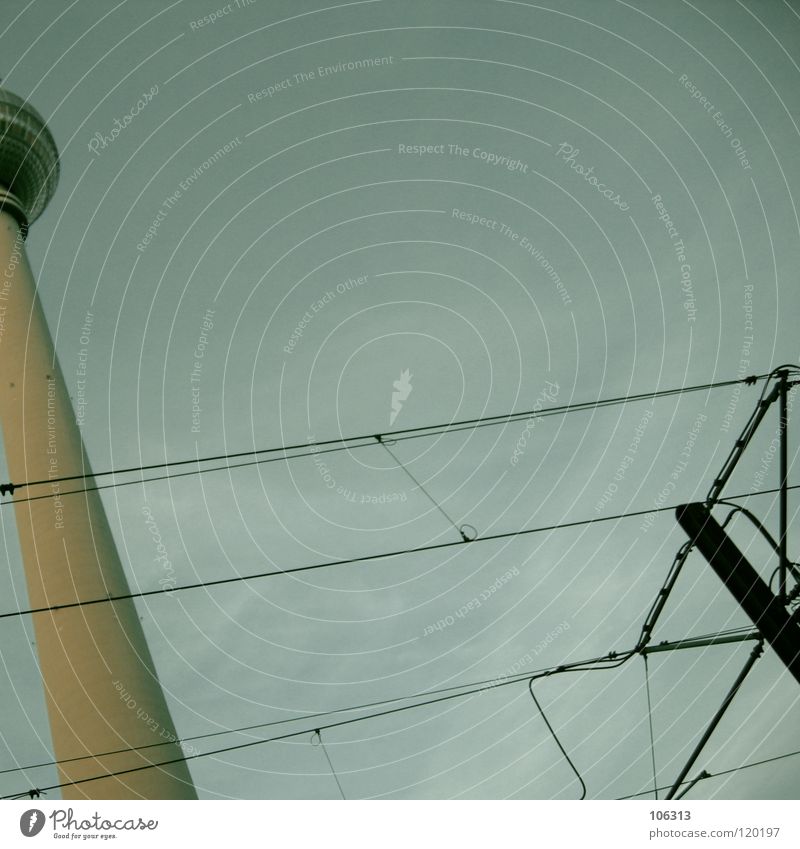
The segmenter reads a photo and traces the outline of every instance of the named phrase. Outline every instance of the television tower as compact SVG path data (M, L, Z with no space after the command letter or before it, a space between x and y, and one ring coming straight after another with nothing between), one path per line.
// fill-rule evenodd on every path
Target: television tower
M0 86L0 414L9 474L13 483L42 481L16 494L15 513L31 609L45 609L32 615L37 649L63 798L68 799L195 799L196 794L152 660L135 605L131 599L114 600L131 592L97 491L66 494L93 485L90 466L23 245L28 227L43 211L55 192L59 171L57 147L43 120L23 99ZM52 482L56 477L87 476L67 484ZM100 603L51 609L99 598Z

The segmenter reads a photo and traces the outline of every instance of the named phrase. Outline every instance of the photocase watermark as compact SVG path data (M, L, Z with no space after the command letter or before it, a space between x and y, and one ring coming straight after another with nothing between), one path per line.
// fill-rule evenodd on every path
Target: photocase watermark
M356 278L350 278L337 284L335 289L326 291L322 296L312 303L298 322L289 337L283 351L288 355L292 354L316 315L320 312L337 297L365 285L368 280L368 275L364 274Z
M309 434L307 438L315 467L326 488L333 491L349 503L378 505L404 502L408 501L406 491L396 492L383 492L374 494L353 490L338 482L327 462L322 457L317 456L322 449L314 444L315 438L313 434Z
M29 837L35 836L41 832L46 822L46 817L43 811L36 809L31 809L24 812L20 818L20 830L23 835Z
M516 466L526 450L529 436L537 424L538 414L544 407L544 403L551 403L555 401L559 393L559 386L558 382L546 380L545 387L540 393L535 402L530 415L511 455L510 462L511 466Z
M116 832L143 831L155 831L159 825L159 821L153 819L145 820L140 817L111 819L103 818L99 812L81 819L76 819L74 809L70 807L65 809L57 808L46 815L41 810L33 809L24 812L20 819L20 832L27 837L33 837L39 834L45 826L48 818L51 822L52 837L58 839L82 840L93 839L108 840L117 838Z
M678 80L686 90L690 91L692 99L697 101L710 116L723 136L727 139L743 170L752 170L748 159L747 152L739 138L735 136L732 126L726 122L723 113L714 106L697 86L690 80L686 74L682 74Z
M618 485L625 477L628 469L633 465L643 436L649 422L654 414L652 410L647 410L634 430L634 434L625 454L614 473L613 478L595 506L595 512L600 514L618 490Z
M180 745L184 752L191 754L196 753L197 749L190 745L184 743L172 732L166 729L153 717L143 708L139 706L136 700L132 694L126 690L124 685L119 679L112 682L119 695L120 698L130 710L135 711L137 717L148 726L151 730L155 732L167 743L174 743Z
M191 21L189 25L190 30L195 31L211 25L235 11L254 5L257 0L232 0L234 1L198 19Z
M148 505L142 505L142 512L145 518L146 524L156 547L157 555L153 558L156 563L161 565L164 571L164 576L159 579L159 584L161 588L167 595L171 595L176 585L175 570L169 558L166 547L163 542L162 535L150 508Z
M143 92L141 96L130 110L120 118L115 118L112 129L105 133L97 131L88 143L89 150L97 157L101 156L101 151L106 150L136 118L159 93L159 86L155 84L147 91Z
M79 427L83 427L85 420L85 413L87 404L86 397L86 381L88 358L88 347L90 343L93 328L94 316L92 312L87 311L80 332L79 343L81 347L78 352L78 359L76 371L76 393L75 402L76 422Z
M663 202L660 194L656 194L651 198L658 214L658 218L663 224L672 243L673 251L676 261L680 264L681 288L684 298L683 307L687 315L687 322L691 323L696 320L696 304L693 290L691 266L686 257L685 245L672 219Z
M564 633L570 629L570 624L565 620L550 631L544 638L540 640L532 650L521 657L503 673L485 684L481 690L492 689L523 672L541 653L545 651Z
M202 411L200 396L201 392L200 387L204 359L209 342L209 333L213 329L215 311L207 308L201 320L200 331L193 353L193 366L189 378L189 384L191 396L191 433L201 433L200 418Z
M332 65L325 65L300 71L276 81L258 90L248 93L247 98L249 103L254 104L264 99L270 99L276 95L288 90L307 83L334 76L342 73L367 70L388 66L394 64L394 56L379 56L340 61Z
M394 390L391 397L391 409L389 419L390 426L393 426L406 401L409 397L413 389L411 382L412 375L408 369L401 371L399 379L394 381L392 385Z
M456 219L474 226L485 228L506 238L517 245L534 259L537 264L542 268L555 285L564 305L569 306L572 302L568 292L559 275L543 253L527 236L522 235L507 224L497 219L484 216L470 211L453 208L450 215Z
M654 499L655 507L660 509L665 505L669 497L676 490L677 482L688 466L690 458L698 436L704 424L707 420L707 416L703 413L699 413L689 431L684 445L679 455L680 459L676 462L670 474L670 478ZM654 524L656 515L655 511L646 515L640 527L640 531L645 532Z
M455 143L435 142L437 143L417 144L398 143L398 155L418 157L435 156L447 156L474 159L483 164L503 168L511 172L517 172L528 175L529 165L522 160L496 151L491 151L478 147L471 148Z
M753 306L753 297L754 285L745 283L743 295L743 305L744 317L742 346L740 352L740 359L737 370L737 380L743 380L750 368L752 346L754 341ZM726 432L730 429L742 390L742 384L738 383L734 387L720 427L722 431Z
M768 447L765 449L760 458L760 465L753 477L753 481L750 488L751 493L757 492L762 490L766 481L766 476L779 449L783 432L783 428L780 424ZM793 394L788 392L787 401L787 413L791 415L793 403Z
M577 160L581 150L566 142L562 142L554 154L561 159L562 163L567 165L573 170L580 175L604 197L621 210L626 211L630 208L628 203L622 200L619 193L605 184L600 182L594 173L594 166L586 167L580 164Z
M345 500L351 503L366 504L387 504L407 501L407 494L404 492L384 492L376 495L352 490L344 486L336 486L336 494L339 495Z
M142 254L155 238L161 226L171 211L185 194L197 181L205 173L225 156L243 144L238 136L232 139L216 151L199 165L177 185L173 192L164 199L157 213L142 238L137 244L137 250Z
M48 479L59 478L56 419L56 381L48 375L47 382L47 435ZM64 529L63 510L63 502L61 496L61 484L57 481L53 481L50 485L53 496L54 524L55 529Z
M479 595L460 607L453 615L449 615L426 627L423 631L423 636L428 636L436 631L441 632L455 623L456 619L463 619L470 613L478 609L500 589L520 573L518 567L512 567L497 579Z
M0 284L0 341L1 343L5 332L7 307L6 303L9 299L10 295L10 291L17 268L21 260L25 242L22 231L18 231L15 237L14 244Z

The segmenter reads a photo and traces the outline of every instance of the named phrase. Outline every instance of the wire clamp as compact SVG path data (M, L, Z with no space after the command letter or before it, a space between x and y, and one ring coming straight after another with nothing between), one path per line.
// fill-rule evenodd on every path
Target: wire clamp
M467 543L474 541L478 535L477 529L473 526L469 524L463 524L457 528L464 542Z

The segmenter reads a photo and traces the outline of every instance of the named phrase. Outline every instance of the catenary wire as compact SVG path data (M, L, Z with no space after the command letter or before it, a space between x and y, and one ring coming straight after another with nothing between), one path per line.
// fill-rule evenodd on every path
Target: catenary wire
M650 634L655 624L655 622L663 607L669 594L669 588L662 589L662 590L657 597L656 602L654 602L654 607L651 611L651 616L650 614L643 627L639 642L636 648L641 648L649 639ZM585 798L586 789L583 780L561 745L560 742L550 726L548 721L541 708L537 703L537 706L542 714L543 717L555 739L576 775L581 783L583 790L583 794L580 798ZM746 509L738 506L739 505L734 505L737 509L745 513L759 528L765 536L769 536L765 530ZM679 565L673 578L677 580L678 573L682 565L682 561L679 561ZM460 529L458 529L462 536L464 542L474 541L467 538ZM530 684L531 696L536 704L536 699L532 690L532 678ZM735 499L749 496L744 494L739 496L731 496L728 498ZM731 511L725 523L732 517L735 511ZM687 556L691 547L690 545L689 547L685 549L685 554ZM654 617L652 615L658 604L660 604ZM654 782L654 791L657 799L657 789ZM387 451L394 457L393 453L384 445ZM23 611L18 613L10 615L23 615ZM648 681L648 704L649 702L649 679ZM654 779L655 777L655 763L653 763L654 773ZM0 616L0 618L5 618L8 614ZM601 517L605 519L613 518L615 517ZM82 603L75 603L76 604L70 606L77 606ZM644 658L645 664L647 663L646 655ZM654 752L651 752L652 757L654 758ZM764 392L762 391L761 397L763 398ZM380 436L377 442L381 442ZM750 495L760 494L758 493L752 493ZM673 509L671 508L661 508L664 509ZM452 522L447 515L448 520ZM337 786L339 783L337 777ZM669 577L667 582L669 584ZM651 717L651 724L652 722L652 715ZM651 735L652 733L652 726L651 728ZM312 453L318 453L317 451ZM622 516L618 517L622 519ZM684 556L683 560L685 560L685 556ZM673 564L673 569L675 568ZM341 793L341 786L340 791Z
M688 539L679 548L674 558L662 587L657 594L646 617L641 630L637 647L640 651L648 644L658 620L667 602L693 547L693 540ZM736 504L726 504L732 508L720 527L724 529L737 512L745 509Z
M536 676L529 679L529 685L530 693L539 710L542 715L544 720L551 732L559 747L575 773L579 780L583 789L583 794L580 798L585 798L586 788L582 778L564 749L563 748L555 733L549 723L546 716L542 710L536 699L532 689L532 683ZM616 517L604 517L596 518L592 520L587 520L584 522L580 524L591 523L602 520L606 520L614 518L623 518L627 517L631 515L641 515L641 512L638 512L634 514L621 514ZM753 493L743 494L736 496L728 496L729 499L733 499L744 498L752 496L752 495L765 494L770 491L759 491L761 492ZM636 652L636 648L633 651L624 656L622 660L617 664L612 664L611 667L618 665L625 662L631 656ZM514 532L514 535L527 532L533 532L538 529L528 529L528 531ZM643 511L646 512L658 512L661 510L674 509L674 507L669 507L667 508L661 508L656 511ZM556 671L571 671L564 668L560 668ZM728 520L733 515L734 511L731 511L728 517ZM336 779L341 793L341 786L339 785L338 778ZM77 606L83 603L77 603L70 606ZM23 611L18 613L13 615L22 615ZM460 693L459 695L467 695L470 693ZM465 538L464 539L465 542L472 541ZM509 681L505 683L513 683L516 681ZM654 788L657 795L658 788ZM222 734L231 732L218 732ZM792 486L791 489L797 488L796 486ZM601 667L602 668L610 668L609 666ZM651 623L651 630L653 625L655 623ZM777 490L772 490L772 492L779 491ZM552 672L544 674L553 674ZM484 538L483 537L484 541L488 538ZM110 599L105 599L106 602ZM659 596L663 594L663 590L662 592ZM445 698L452 698L449 696ZM165 592L163 591L156 591L159 592ZM246 580L243 577L242 580ZM319 731L316 728L315 731ZM333 769L331 765L332 773ZM639 645L637 648L641 647ZM334 777L336 777L334 772ZM8 614L4 615L7 616ZM640 643L641 645L641 638ZM646 663L646 656L645 661ZM644 628L643 631L644 634Z
M712 717L675 782L665 798L671 801L688 776L691 769L704 748L708 743L722 718L734 700L752 669L764 652L764 638L761 637L751 652L742 669L717 710Z
M653 791L655 800L658 800L657 777L657 772L655 752L655 744L651 695L648 656L646 653L642 653L644 666L648 716L651 760L653 775Z
M513 538L550 531L559 530L636 517L653 513L675 510L677 505L656 508L579 520L480 536L470 539L465 539L378 553L250 574L197 582L174 587L140 591L115 596L98 598L8 612L0 614L0 620L35 614L133 599L167 595L188 590L205 588L319 570L336 566L350 565L440 550L457 546L470 545ZM773 493L780 490L774 489L728 496L729 500ZM792 490L800 488L798 484L787 487Z
M710 506L718 501L726 484L747 447L753 438L770 405L777 399L780 383L776 383L769 398L766 393L769 386L769 380L782 372L792 371L797 374L798 368L792 365L783 365L775 368L767 375L767 379L763 386L756 405L739 437L735 442L719 473L714 479L706 498L706 503Z
M382 717L475 694L487 690L535 679L568 672L595 671L618 668L637 653L635 648L622 652L611 652L597 658L560 665L537 674L500 680L492 679L490 683L457 693L442 696L437 698L398 707L363 716L356 717L284 734L269 738L257 740L200 753L193 753L155 763L151 763L118 771L108 771L102 774L60 783L43 788L34 788L35 792L40 794L53 790L146 770L170 765L181 762L244 749L269 743L284 741L316 732L349 725L359 722ZM0 799L14 798L12 796L4 796Z
M341 799L346 801L346 797L336 771L334 767L321 733L320 729L316 729L314 733L317 737L321 748L328 764L329 768L337 786ZM312 736L312 746L313 744L313 734Z
M534 693L533 688L533 683L535 679L531 678L528 683L528 687L531 697L548 729L562 754L580 783L582 790L579 800L585 800L587 791L586 785L580 773L563 746Z
M0 775L15 772L21 772L102 757L182 743L186 743L233 734L237 734L302 721L308 721L335 714L359 711L403 701L473 688L484 689L491 689L501 681L511 684L521 682L548 672L567 671L562 664L537 670L532 670L449 686L356 705L244 726L182 737L178 739L146 744L138 747L127 747L89 755L49 761L23 766L19 766L0 770ZM688 639L700 640L708 638L732 635L751 630L746 625L711 634L698 635ZM602 657L580 662L581 664L598 663L613 659L614 653Z
M546 717L537 702L537 705L544 719L551 731L562 752L571 765L583 787L583 795L581 798L585 797L585 785L580 775L574 766L558 740L558 739L549 724ZM650 510L637 512L632 514L622 514L617 517L600 517L600 519L588 520L577 524L588 524L601 519L606 520L616 518L623 518L634 515L642 515L643 513L660 512L658 509L654 511ZM744 494L737 496L728 496L728 498L735 499L749 497L753 495L764 494L777 491L778 490L766 490L755 493ZM444 697L441 699L437 699L430 702L422 703L425 704L430 704L452 698L469 695L469 692L463 692L457 694ZM153 764L142 767L135 768L131 770L126 770L123 772L130 772L137 771L140 769L162 766L175 761L169 761L158 764ZM357 718L330 725L323 727L334 727L352 722L364 720L371 717L357 717ZM269 741L255 741L252 743L239 745L241 746L231 747L222 751L229 751L238 748L242 748L248 745L254 745L261 742L271 742ZM379 714L377 715L384 715L387 713L394 713L400 710L410 709L416 705L408 705L401 708L396 708L390 711ZM183 757L176 760L183 760L195 757L203 756L218 753L216 752L209 752L207 753L202 753L199 755L193 755L188 758ZM529 679L529 685L531 696L536 704L536 699L532 689L532 683L536 676ZM106 777L105 775L85 779L79 782L69 782L70 784L75 783L83 783L83 781L90 781L100 779ZM525 531L518 532L514 532L514 535L525 533L535 532L537 530L545 530L545 528L540 529L529 529ZM636 650L634 649L624 657L620 663L625 662L628 658L634 654ZM555 671L579 671L576 669L569 669L561 667ZM514 683L517 681L507 681L501 683ZM566 523L565 526L570 526L576 523ZM729 383L737 383L743 381L733 381ZM314 729L318 735L319 733L319 729ZM675 509L673 508L661 508L661 510L668 509ZM288 736L296 736L295 732ZM613 653L608 657L617 656ZM482 538L486 540L494 537ZM797 488L796 486L792 486L791 489ZM621 665L619 664L612 664L612 666ZM546 674L554 674L553 672L545 673ZM46 789L57 789L55 787ZM241 580L246 580L246 578L241 578ZM495 684L495 686L500 686L500 684ZM340 793L341 791L341 786L339 785ZM37 790L36 792L46 792ZM197 461L187 461L190 462L199 462ZM600 668L609 668L608 666ZM337 786L339 783L337 777ZM22 614L21 611L17 616ZM725 773L717 773L720 775ZM60 787L64 785L56 785ZM645 794L637 794L641 796ZM464 542L467 542L466 537ZM335 565L333 564L325 564L328 565ZM283 739L281 738L273 738L276 739ZM82 477L89 477L88 475ZM317 451L312 453L318 453ZM137 483L140 481L134 481ZM373 557L368 559L374 559ZM608 659L607 657L602 659ZM521 680L520 678L515 680ZM224 731L219 733L225 733ZM321 740L321 734L320 736L320 742ZM748 380L747 382L752 382ZM332 765L331 768L333 772ZM334 772L334 777L336 777Z
M766 395L769 384L769 378L763 386L756 406L726 459L706 498L706 504L710 509L716 504L724 504L732 508L720 527L725 528L735 515L741 512L751 521L768 542L776 554L780 554L778 544L754 514L744 506L730 503L736 496L728 500L721 499L721 492L751 440L778 390L778 383L767 400ZM695 541L689 538L681 547L676 555L667 577L652 606L643 626L637 646L640 650L644 648L690 553ZM754 650L745 668L706 732L709 736L722 713L730 702L750 668L763 649L761 641L758 647ZM658 799L654 745L647 656L643 653L647 691L648 714L650 725L651 755L653 770L653 795ZM698 748L668 793L667 799L672 798L685 781L686 774L699 753ZM798 372L795 366L781 366L771 371L769 377L785 375L787 371ZM698 781L706 777L705 771L685 788L681 796L688 792ZM790 569L796 579L797 573L792 562ZM770 590L774 573L769 582Z
M381 436L376 437L378 442L386 451L395 462L400 469L409 477L416 486L429 500L459 535L464 542L470 541L465 534L461 527L457 525L450 515L446 512L442 505L438 502L406 466L402 463Z
M534 409L436 424L349 437L341 437L262 449L225 453L189 459L162 462L103 471L9 484L4 485L2 494L22 488L80 480L164 469L209 462L259 456L265 454L285 454L291 451L302 451L303 453L277 457L280 461L319 453L318 448L328 448L328 453L375 445L376 437L398 441L513 422L518 420L570 413L634 402L669 397L679 394L716 389L739 384L751 385L770 376L763 374L729 380L596 400L568 404L546 409ZM197 469L187 474L198 474L219 469L205 470ZM236 468L248 465L256 465L264 460L229 467Z
M622 653L614 652L589 660L584 660L561 665L533 675L504 679L490 679L488 683L459 692L440 696L436 698L397 707L362 716L321 724L315 727L294 731L268 738L251 741L204 752L187 754L179 757L117 771L110 771L94 776L68 781L42 788L36 788L36 792L43 793L57 789L161 767L209 756L246 749L259 745L287 740L302 736L307 736L315 732L350 725L355 723L387 716L476 694L483 691L565 672L574 672L616 668L636 653L634 649ZM5 799L18 795L18 793L0 798Z
M797 750L772 757L749 763L712 773L708 773L704 776L704 780L707 779L725 776L743 770L771 763L792 757L800 755L800 750ZM636 798L647 795L653 792L652 789L620 797L617 800L624 800ZM671 784L657 788L659 791L670 790ZM685 785L696 779L694 779L683 782Z
M192 476L218 471L225 471L299 458L339 452L343 448L330 448L330 449L311 451L292 455L288 457L280 456L245 462L170 474L138 478L131 480L64 491L55 491L40 495L0 501L0 507L21 503L34 502L40 500L98 491ZM80 479L87 479L96 475L75 476ZM203 462L200 460L192 462Z

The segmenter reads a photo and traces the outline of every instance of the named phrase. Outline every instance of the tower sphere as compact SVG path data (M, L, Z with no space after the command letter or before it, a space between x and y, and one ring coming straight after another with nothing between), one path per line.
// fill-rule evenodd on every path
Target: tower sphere
M22 225L34 222L43 211L55 192L59 176L59 162L56 144L43 119L24 99L0 86L0 208L6 208L20 220Z

